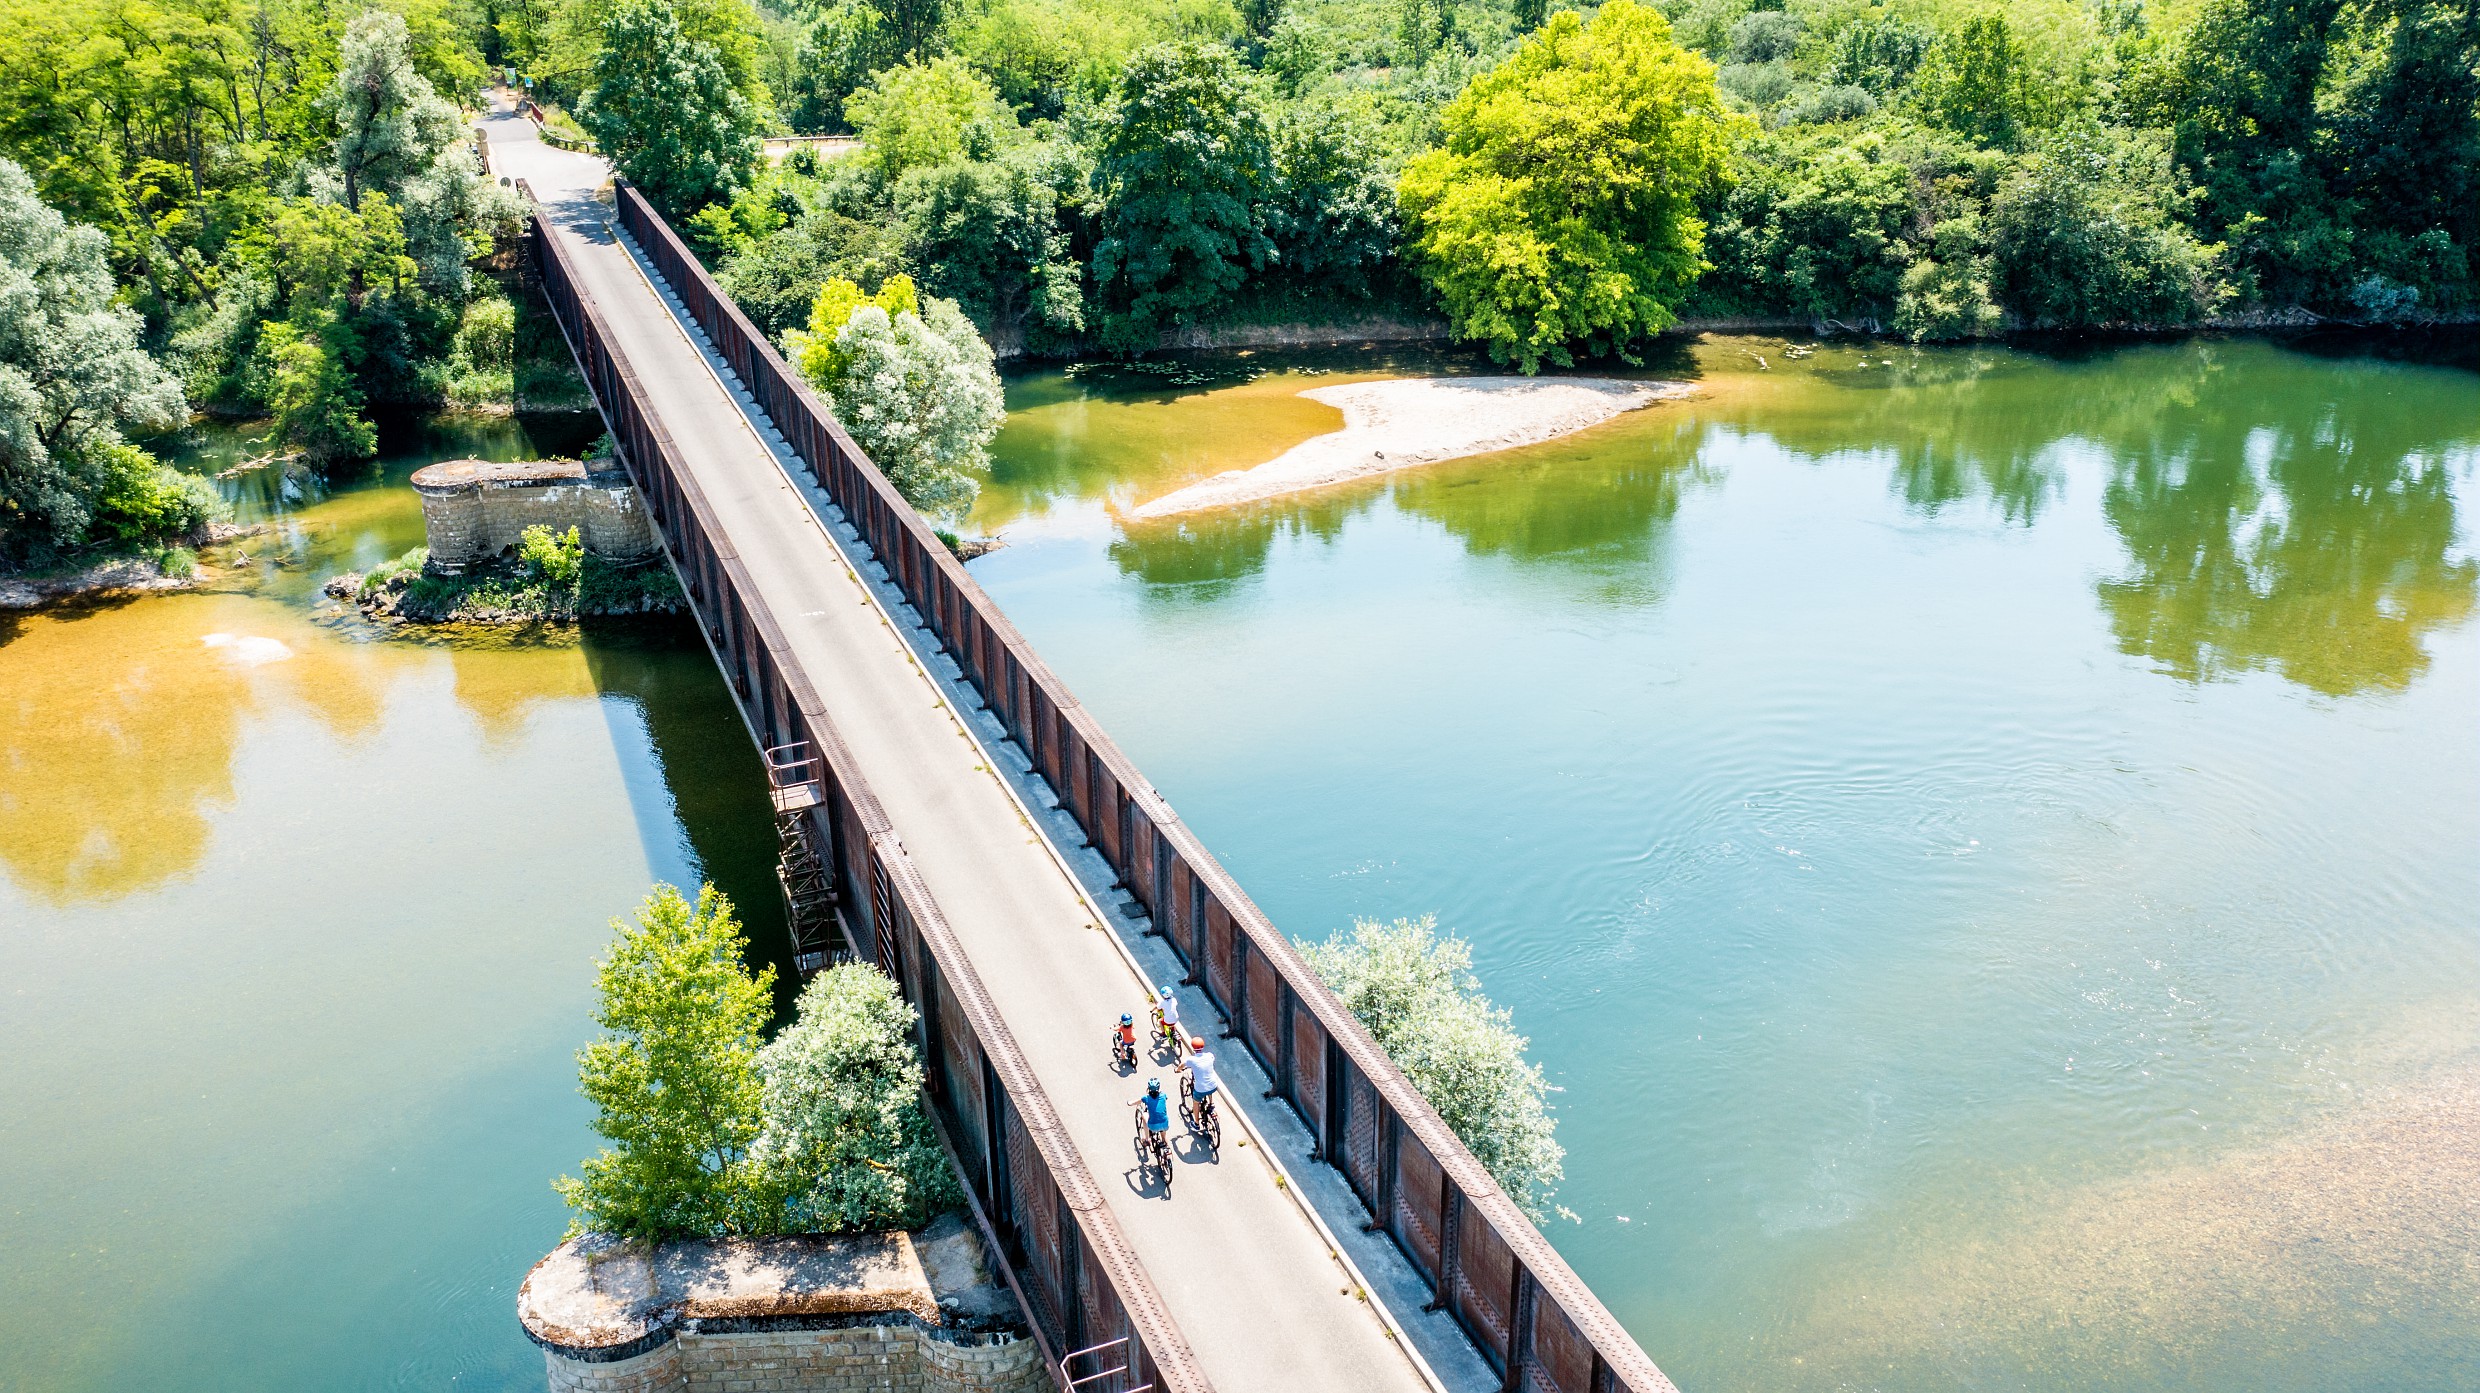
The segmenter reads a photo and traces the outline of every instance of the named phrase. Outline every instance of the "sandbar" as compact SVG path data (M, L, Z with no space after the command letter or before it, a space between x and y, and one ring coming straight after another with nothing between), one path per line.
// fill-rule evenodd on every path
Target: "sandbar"
M1479 377L1391 379L1312 388L1299 395L1341 409L1345 427L1303 442L1263 465L1212 475L1137 506L1128 516L1147 519L1247 503L1406 468L1545 442L1587 428L1662 399L1685 395L1691 390L1685 383L1584 377Z

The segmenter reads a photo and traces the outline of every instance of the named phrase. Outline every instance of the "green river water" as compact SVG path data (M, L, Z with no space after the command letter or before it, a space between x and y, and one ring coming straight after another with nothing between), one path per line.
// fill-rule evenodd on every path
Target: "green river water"
M1646 368L1699 391L1563 441L1178 523L1122 525L1113 510L1339 425L1300 389L1361 374L1479 370L1449 355L1270 356L1021 375L977 523L1008 541L972 569L1280 926L1308 938L1365 916L1435 915L1475 943L1477 970L1551 1073L1569 1164L1552 1240L1684 1389L2469 1389L2480 1373L2480 573L2470 520L2480 456L2480 364L2467 340L2391 348L2210 340L2050 354L1706 339ZM538 1388L541 1364L510 1314L514 1285L565 1222L545 1182L591 1148L569 1054L590 1030L592 957L649 880L713 875L747 903L761 953L780 952L757 761L693 632L659 624L548 638L383 643L316 587L419 541L405 473L431 457L575 450L573 421L407 432L376 483L327 491L251 474L229 486L279 529L215 589L0 620L0 1377L33 1388Z

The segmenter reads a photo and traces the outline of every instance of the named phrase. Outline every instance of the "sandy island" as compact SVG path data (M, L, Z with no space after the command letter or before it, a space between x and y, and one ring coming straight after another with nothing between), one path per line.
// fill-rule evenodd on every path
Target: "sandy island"
M1468 377L1383 380L1313 388L1299 395L1339 408L1346 418L1344 428L1306 441L1268 462L1248 469L1228 471L1188 485L1136 507L1129 516L1147 519L1245 503L1405 468L1544 442L1579 431L1653 402L1689 393L1688 384L1599 378Z

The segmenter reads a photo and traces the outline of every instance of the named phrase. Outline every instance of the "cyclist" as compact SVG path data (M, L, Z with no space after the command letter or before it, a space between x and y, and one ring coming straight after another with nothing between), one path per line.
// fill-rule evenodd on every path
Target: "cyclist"
M1184 1080L1201 1113L1210 1114L1213 1108L1212 1099L1219 1089L1219 1080L1214 1057L1202 1037L1191 1036L1187 1042L1190 1053L1175 1066L1184 1073Z
M1162 1091L1159 1077L1148 1080L1146 1094L1134 1104L1142 1110L1149 1145L1167 1149L1167 1134L1170 1126L1168 1101Z
M1136 1048L1136 1032L1132 1014L1123 1012L1112 1036L1114 1056L1134 1068Z
M1169 1040L1176 1052L1181 1040L1181 1033L1176 997L1168 986L1160 991L1153 1004L1153 1013L1157 1028L1158 1036Z

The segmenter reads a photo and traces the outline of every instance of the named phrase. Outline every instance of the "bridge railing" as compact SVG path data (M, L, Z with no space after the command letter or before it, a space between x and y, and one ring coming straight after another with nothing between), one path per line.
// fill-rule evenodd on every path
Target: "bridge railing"
M621 182L617 196L622 224L858 533L1161 932L1316 1139L1316 1158L1332 1163L1433 1289L1435 1307L1449 1311L1512 1389L1555 1393L1658 1393L1673 1387L1405 1077L1090 716L950 552L638 191Z
M813 810L843 901L873 954L917 1006L929 1088L978 1205L995 1232L1053 1371L1066 1351L1127 1339L1130 1368L1095 1388L1212 1391L1104 1203L1096 1184L837 732L813 685L790 655L782 630L726 537L629 363L613 351L609 326L539 209L530 226L530 252L546 298L600 405L616 446L660 530L696 615L762 749L808 742L823 797Z

